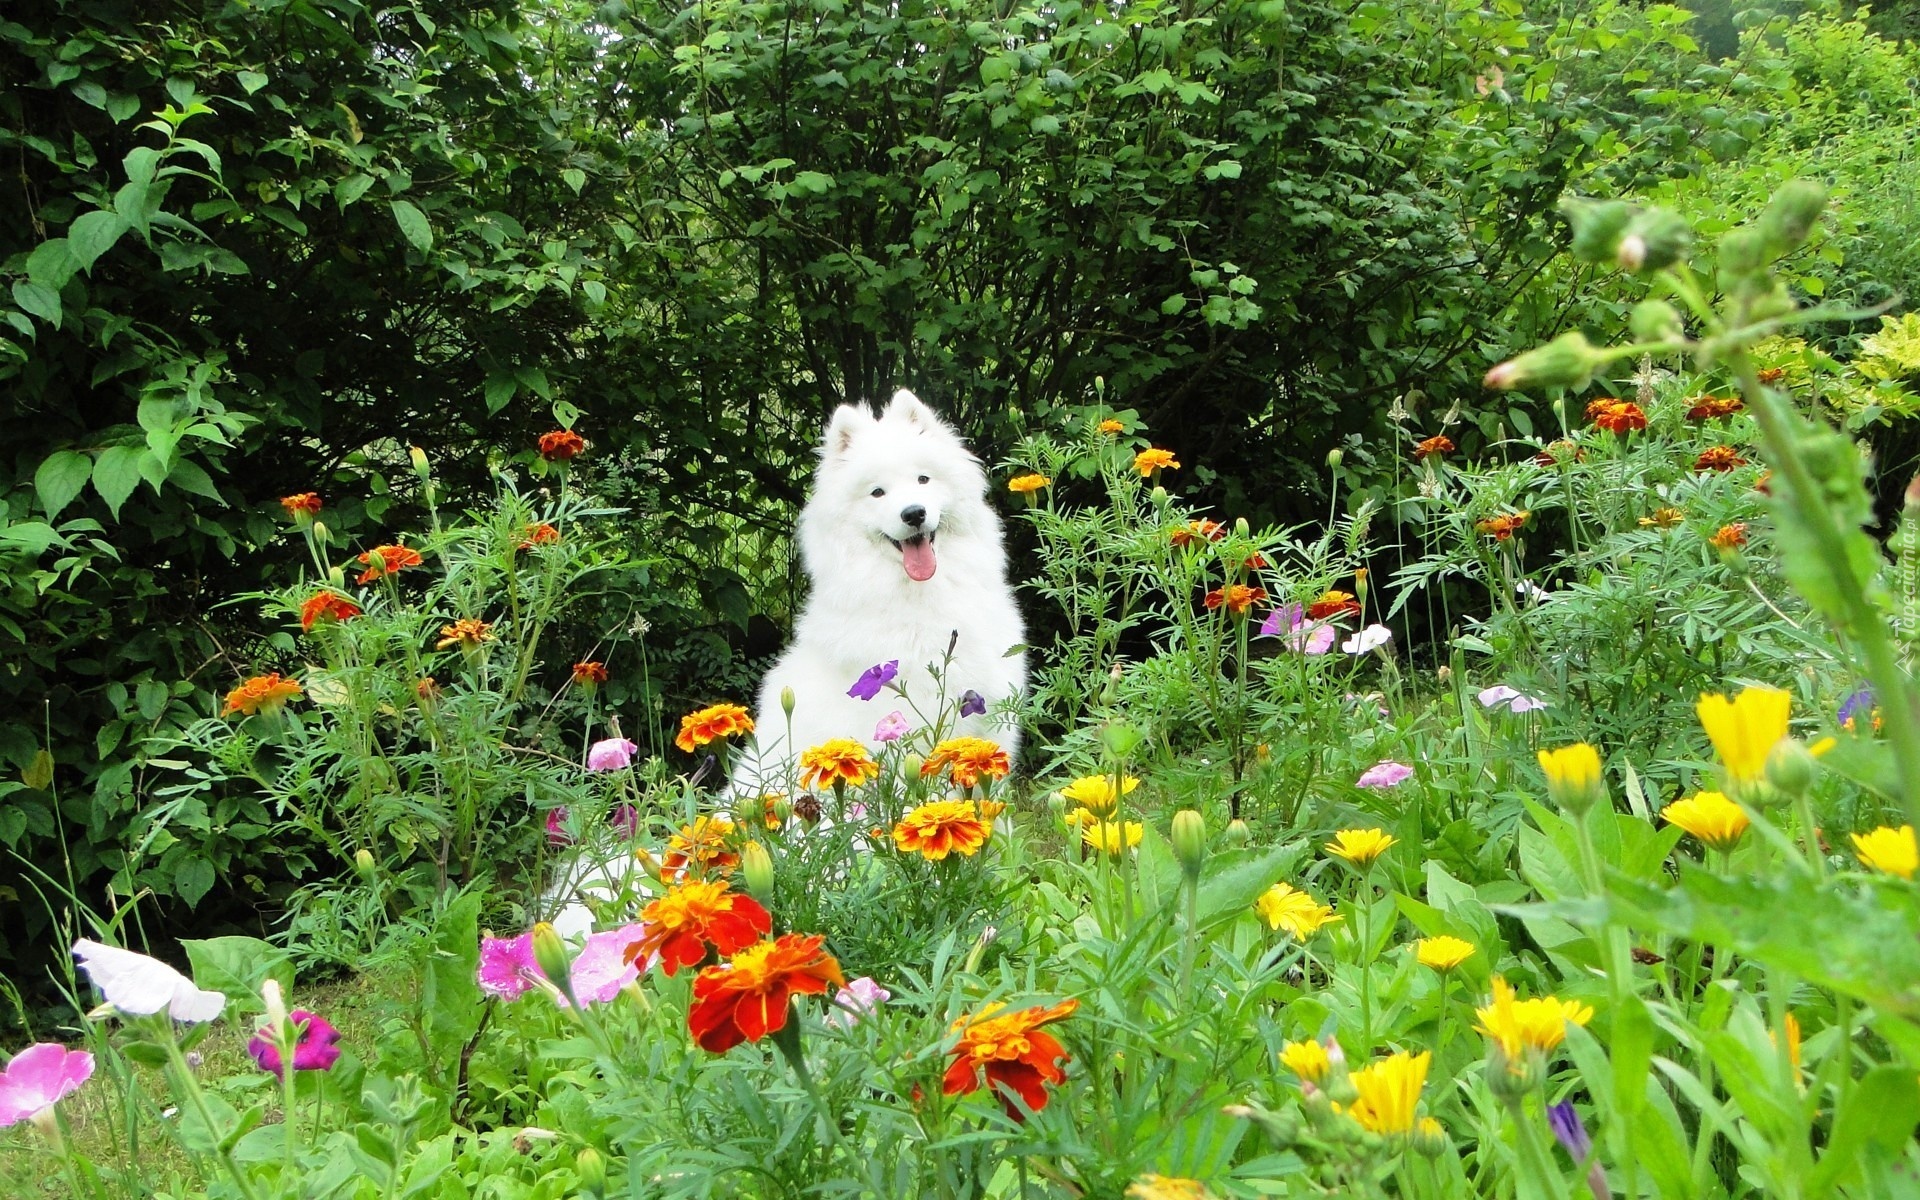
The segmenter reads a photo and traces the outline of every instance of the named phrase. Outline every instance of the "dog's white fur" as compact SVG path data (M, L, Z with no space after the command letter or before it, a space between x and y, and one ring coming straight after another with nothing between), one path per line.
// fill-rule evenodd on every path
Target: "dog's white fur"
M1013 755L1018 749L1018 724L996 718L993 707L1021 692L1026 680L1025 653L1008 654L1025 640L1023 623L1008 580L1000 519L986 500L986 473L955 431L909 391L897 391L878 419L865 406L840 406L827 426L811 496L799 520L798 539L812 589L794 629L794 641L764 679L755 715L757 747L742 756L733 781L741 790L775 790L801 752L835 737L871 743L879 720L898 708L915 728L935 717L940 686L929 672L955 643L943 690L951 709L967 689L979 692L989 705L989 715L966 717L953 732L991 738ZM913 505L926 509L921 529L933 534L934 574L922 582L909 577L903 547L917 531L902 516ZM894 659L912 706L889 689L868 702L849 697L848 690L866 669ZM795 699L790 729L780 699L788 687Z

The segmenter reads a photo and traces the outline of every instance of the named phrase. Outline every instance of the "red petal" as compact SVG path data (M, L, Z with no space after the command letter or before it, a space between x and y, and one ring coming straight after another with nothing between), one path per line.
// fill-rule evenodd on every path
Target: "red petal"
M969 1057L963 1054L955 1059L943 1076L943 1094L950 1095L970 1093L978 1089L980 1082L978 1073Z
M1044 1081L1039 1072L1025 1062L996 1062L988 1063L985 1070L988 1078L994 1085L1009 1115L1019 1119L1022 1115L1009 1096L999 1091L1000 1087L1004 1087L1019 1095L1029 1109L1037 1112L1046 1106L1048 1095Z

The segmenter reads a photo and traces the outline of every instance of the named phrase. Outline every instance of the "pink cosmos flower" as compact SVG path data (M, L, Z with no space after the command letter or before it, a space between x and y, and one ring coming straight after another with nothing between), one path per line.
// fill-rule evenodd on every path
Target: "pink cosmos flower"
M825 1019L827 1023L849 1030L891 997L891 993L869 977L858 977L838 991L834 1000L834 1008Z
M901 711L896 710L879 720L872 739L877 742L890 742L898 739L909 732L909 724Z
M545 977L533 958L531 932L508 939L482 936L477 976L480 989L489 996L509 1001L517 999Z
M1391 642L1392 634L1384 625L1374 624L1364 628L1341 644L1341 650L1348 655L1360 655L1385 646Z
M73 1051L54 1043L40 1043L28 1047L15 1056L0 1075L0 1127L9 1127L22 1121L37 1120L48 1114L57 1102L75 1090L91 1076L94 1068L93 1056L85 1051Z
M621 836L630 840L636 836L639 828L639 817L637 808L631 804L621 804L614 809L610 815L609 820L612 827Z
M574 839L564 826L569 814L566 806L559 806L549 811L545 823L545 828L550 845L558 847L571 844Z
M336 1044L341 1036L338 1030L323 1018L307 1010L295 1009L287 1015L297 1032L294 1046L293 1070L328 1070L335 1064L342 1053ZM260 1069L276 1076L283 1075L280 1049L274 1040L264 1032L253 1035L246 1048Z
M1356 782L1357 787L1376 789L1390 788L1403 782L1414 774L1412 767L1388 759L1370 767L1360 775Z
M589 771L601 772L623 769L629 766L638 749L636 744L625 738L610 738L593 743L587 754L587 767Z
M1512 713L1521 714L1546 708L1547 702L1526 695L1506 685L1496 685L1480 691L1477 696L1478 702L1485 708L1505 707Z

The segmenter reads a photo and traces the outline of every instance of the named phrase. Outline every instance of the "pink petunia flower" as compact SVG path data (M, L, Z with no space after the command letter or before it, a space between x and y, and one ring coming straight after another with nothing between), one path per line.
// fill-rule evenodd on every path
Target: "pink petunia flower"
M531 932L506 939L482 936L477 976L480 989L489 996L509 1001L517 999L545 977L533 957Z
M589 935L571 964L570 981L574 996L583 1004L607 1003L614 999L625 985L638 979L641 963L626 961L625 950L644 936L644 926L636 923L613 930Z
M82 1085L93 1074L94 1060L90 1053L70 1050L56 1043L40 1043L28 1047L15 1056L0 1074L0 1127L8 1127L23 1121L39 1121L50 1113L56 1103Z
M587 754L587 767L589 771L601 772L623 769L629 766L638 749L636 744L625 738L610 738L593 743Z
M565 827L569 812L567 806L559 806L549 811L545 821L545 830L550 844L557 847L569 845L574 839Z
M1364 771L1355 782L1358 787L1374 789L1383 789L1396 786L1414 775L1412 767L1390 760L1380 762Z
M897 710L890 713L878 722L872 740L879 742L890 742L898 739L909 732L909 725L903 713Z
M1521 714L1546 708L1547 702L1526 695L1506 685L1496 685L1485 689L1477 694L1478 702L1485 708L1504 707L1513 713Z
M891 993L869 977L858 977L838 991L834 999L834 1008L825 1018L826 1023L849 1030L891 997Z
M1263 622L1259 631L1260 636L1281 636L1286 650L1313 656L1324 655L1330 651L1336 637L1336 630L1331 621L1306 619L1304 607L1296 603L1276 608Z
M615 808L609 816L609 821L614 830L624 838L631 839L637 835L639 824L639 814L635 805L622 803Z
M293 1070L329 1070L342 1054L337 1044L341 1033L323 1018L307 1010L296 1009L287 1014L296 1031L293 1058ZM280 1050L274 1039L262 1032L254 1035L247 1044L247 1049L260 1069L276 1076L282 1076L282 1062Z

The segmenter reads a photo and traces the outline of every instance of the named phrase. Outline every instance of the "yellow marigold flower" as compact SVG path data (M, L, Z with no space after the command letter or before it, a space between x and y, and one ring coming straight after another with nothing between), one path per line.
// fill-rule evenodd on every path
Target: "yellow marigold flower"
M702 814L670 837L661 865L664 872L677 872L690 865L702 871L724 872L733 870L739 864L739 855L735 847L735 824L726 818Z
M969 790L978 785L982 776L1001 779L1011 771L1010 758L1006 751L992 741L976 737L960 737L944 740L937 744L921 767L920 773L923 778L934 776L945 770L954 786Z
M1729 851L1740 841L1750 824L1748 816L1741 808L1722 793L1714 791L1705 791L1665 806L1660 815L1667 823L1674 824L1715 850Z
M1594 1014L1591 1007L1575 1001L1563 1001L1553 997L1539 997L1518 1001L1512 989L1500 975L1492 978L1492 999L1488 1006L1476 1009L1481 1024L1476 1027L1494 1043L1512 1072L1524 1071L1527 1052L1533 1051L1543 1054L1552 1050L1562 1042L1568 1022L1584 1026Z
M1431 1060L1430 1051L1415 1055L1399 1052L1352 1073L1350 1079L1359 1096L1346 1112L1362 1127L1376 1134L1387 1135L1409 1134L1414 1130L1418 1105Z
M1181 465L1176 459L1172 451L1156 448L1150 448L1137 453L1134 460L1134 467L1143 478L1149 477L1159 470L1168 469L1179 469Z
M1129 1200L1214 1200L1214 1194L1201 1181L1188 1178L1148 1174L1142 1176L1128 1187L1125 1195Z
M1061 789L1059 793L1068 802L1095 813L1110 814L1115 810L1119 796L1132 793L1139 785L1140 779L1130 776L1121 776L1117 790L1112 776L1095 775L1077 778Z
M440 640L436 643L436 649L443 650L456 645L466 651L476 650L484 643L494 640L490 623L476 618L462 618L442 627Z
M1420 964L1442 972L1453 970L1476 952L1476 947L1468 941L1447 934L1421 939L1416 944L1416 959Z
M719 703L684 715L674 743L684 752L691 753L698 747L733 736L751 734L756 726L745 707L729 703Z
M1724 694L1702 694L1697 709L1700 722L1711 740L1725 772L1727 785L1737 787L1761 780L1767 759L1774 746L1788 734L1790 695L1781 689L1748 687L1730 701Z
M1911 825L1902 825L1898 829L1882 826L1866 834L1852 833L1851 839L1861 863L1869 868L1908 880L1913 879L1920 866L1920 848L1916 844L1915 831Z
M1356 867L1367 867L1396 842L1396 838L1377 828L1363 830L1353 829L1337 831L1336 840L1324 846L1328 852L1344 859Z
M1255 901L1255 909L1273 930L1285 929L1295 940L1304 942L1325 925L1342 920L1330 907L1321 904L1310 894L1282 882L1277 883Z
M1125 427L1123 423L1118 420L1110 418L1101 421L1096 428L1098 433L1109 435L1119 434L1124 431Z
M1012 478L1007 485L1010 492L1029 496L1050 485L1052 481L1041 473L1029 473Z
M922 804L906 814L894 827L891 838L901 852L918 853L930 861L942 860L955 851L967 857L976 854L991 834L991 824L981 818L973 803L967 800L938 800Z
M1685 516L1684 512L1676 507L1664 506L1655 509L1650 516L1638 518L1638 524L1644 528L1670 529L1681 524Z
M1546 777L1549 793L1557 804L1576 813L1583 813L1604 795L1601 761L1594 747L1586 743L1577 743L1571 746L1537 752L1537 759Z
M858 786L879 774L880 768L869 756L863 744L850 738L833 739L805 751L800 755L801 787L822 788L843 782L851 786Z
M1331 1058L1324 1044L1316 1040L1286 1043L1279 1055L1281 1064L1291 1070L1303 1081L1321 1085L1331 1068Z
M1117 858L1124 849L1136 847L1143 837L1143 825L1139 822L1121 822L1102 821L1084 826L1082 832L1083 842L1094 849Z

